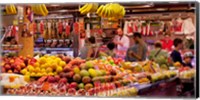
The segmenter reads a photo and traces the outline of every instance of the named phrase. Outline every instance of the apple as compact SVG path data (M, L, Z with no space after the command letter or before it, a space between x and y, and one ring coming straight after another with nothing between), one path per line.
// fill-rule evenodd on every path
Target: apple
M48 81L50 83L54 83L56 81L54 77L52 76L48 76L47 82Z
M66 84L67 83L67 79L65 78L61 78L59 81L59 83L62 83Z
M76 93L76 89L73 88L69 88L68 90L68 94L71 95L75 95Z
M87 92L83 89L79 89L78 92L79 95L84 96L86 93Z
M66 65L63 70L64 72L68 72L72 71L72 68L67 65Z
M70 84L70 88L75 88L75 90L78 86L79 85L75 82L73 82Z
M9 64L5 64L4 68L7 70L11 69L11 66Z
M59 75L55 75L55 77L54 77L56 82L60 80L60 76Z

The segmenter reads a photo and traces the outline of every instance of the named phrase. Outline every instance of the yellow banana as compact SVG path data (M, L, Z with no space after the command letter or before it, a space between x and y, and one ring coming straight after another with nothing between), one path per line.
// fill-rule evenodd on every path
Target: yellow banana
M17 14L16 8L14 4L11 5L13 10L14 10L14 14Z
M106 9L104 5L103 8L100 14L101 17L105 17Z
M93 6L93 4L91 3L89 3L86 9L84 9L81 13L81 14L85 14L89 13Z
M6 14L10 14L10 12L7 5L5 6L6 12Z
M81 12L85 9L87 8L88 4L89 3L86 4L78 10L80 11L78 12Z
M42 5L38 5L39 7L39 11L40 11L42 16L46 16L47 15L42 8Z
M31 12L32 10L35 14L35 8L32 4L31 6Z
M96 11L98 8L98 3L93 3L93 7L91 11L92 12L96 12Z
M97 9L96 13L99 15L100 15L100 14L103 9L104 5L102 5Z
M39 11L39 7L36 3L36 5L33 5L35 10L35 14L40 15L41 13Z
M41 6L43 10L43 11L45 14L46 16L48 13L48 11L45 5L46 4L41 4Z
M14 10L10 4L8 7L8 8L10 12L10 14L14 14Z

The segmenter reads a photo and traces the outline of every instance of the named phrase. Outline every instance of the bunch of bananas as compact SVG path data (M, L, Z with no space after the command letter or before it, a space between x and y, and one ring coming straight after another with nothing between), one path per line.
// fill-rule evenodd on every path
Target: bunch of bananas
M114 18L112 17L117 18L122 18L125 14L125 8L119 4L117 3L109 3L105 5L101 5L98 9L96 13L100 16L106 18Z
M85 14L89 13L96 12L96 11L98 8L98 3L88 3L86 4L82 7L79 9L80 13L84 15Z
M48 11L45 5L46 4L40 4L36 5L32 5L31 8L34 13L38 15L47 16L48 15Z
M17 11L15 5L11 4L12 5L7 5L5 6L6 14L17 14Z

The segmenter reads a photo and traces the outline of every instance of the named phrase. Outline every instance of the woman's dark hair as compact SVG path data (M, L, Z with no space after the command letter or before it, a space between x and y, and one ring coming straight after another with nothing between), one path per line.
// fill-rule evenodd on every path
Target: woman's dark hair
M179 46L177 45L180 44L184 41L183 40L179 38L175 38L173 43L175 47Z
M115 44L112 42L111 42L107 44L107 48L110 50L113 50L115 48Z
M94 36L90 36L92 37L88 38L88 41L93 44L96 43L96 40Z
M162 43L161 42L157 42L153 45L157 48L162 48Z
M142 38L141 34L139 32L135 32L133 35L133 37L137 37Z

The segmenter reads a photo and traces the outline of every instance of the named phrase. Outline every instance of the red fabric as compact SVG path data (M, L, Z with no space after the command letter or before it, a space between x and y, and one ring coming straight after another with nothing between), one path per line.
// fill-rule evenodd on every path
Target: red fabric
M74 25L74 31L77 35L79 31L79 25L76 21L76 23L74 23L73 27Z
M36 23L33 23L33 31L35 34L37 30L37 26Z
M44 30L44 23L41 22L40 25L40 33L43 34Z
M62 34L63 29L63 25L62 22L59 22L58 24L58 28L59 34Z
M70 33L70 26L68 25L66 25L65 32L66 30L66 35L69 35Z
M161 40L163 49L170 51L172 50L173 42L173 40L167 40L169 41L163 40Z
M129 24L128 26L128 33L133 33L133 30L131 26Z
M16 26L12 26L11 35L11 36L15 36L17 31L16 28Z

